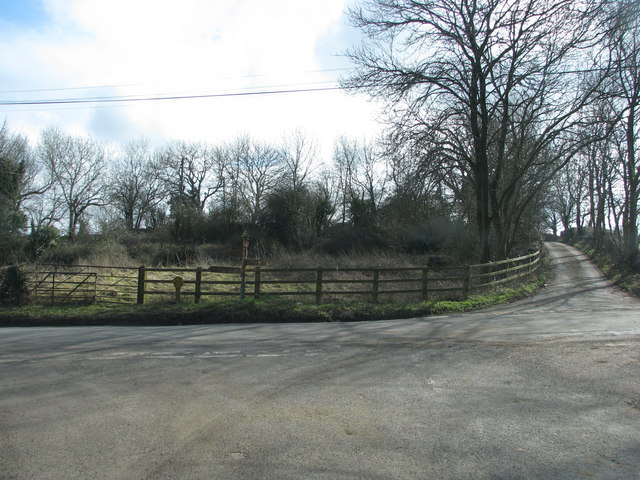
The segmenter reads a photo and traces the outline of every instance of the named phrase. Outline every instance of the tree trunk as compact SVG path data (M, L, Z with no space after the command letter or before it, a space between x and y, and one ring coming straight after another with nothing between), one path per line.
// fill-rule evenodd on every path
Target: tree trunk
M623 225L624 253L626 259L631 265L635 265L638 258L638 197L639 181L635 155L635 119L637 104L636 97L631 103L627 119L626 144L627 142L627 156L626 167L628 180L627 184L626 201L626 213Z
M486 162L479 161L476 170L476 205L477 223L480 242L480 255L479 259L480 263L485 263L491 260L490 237L490 232L491 224L489 204L489 187L488 168Z

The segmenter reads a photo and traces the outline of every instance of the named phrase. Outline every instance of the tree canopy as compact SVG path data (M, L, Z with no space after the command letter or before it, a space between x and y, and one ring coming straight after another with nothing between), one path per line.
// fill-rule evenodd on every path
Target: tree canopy
M586 108L598 91L599 81L576 74L575 67L586 59L584 51L598 42L598 32L595 27L600 6L595 2L564 0L434 0L417 2L412 0L368 0L350 12L352 22L366 34L366 41L348 54L356 66L356 72L343 83L347 88L367 91L386 102L398 143L412 143L414 154L451 176L457 176L471 185L482 261L490 259L492 242L499 258L507 255L528 209L551 177L590 140L581 135Z

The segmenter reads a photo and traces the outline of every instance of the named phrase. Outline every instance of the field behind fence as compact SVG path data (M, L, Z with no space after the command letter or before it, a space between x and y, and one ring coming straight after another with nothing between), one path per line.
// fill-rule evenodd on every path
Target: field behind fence
M465 298L474 293L527 278L534 274L540 266L540 251L532 254L502 261L476 265L437 267L367 268L269 268L258 266L245 267L214 266L207 268L158 268L79 265L72 266L54 265L39 265L29 273L29 284L32 301L52 304L86 302L121 304L178 301L202 302L222 297L260 298L268 296L286 296L301 302L319 303L351 301L391 302Z

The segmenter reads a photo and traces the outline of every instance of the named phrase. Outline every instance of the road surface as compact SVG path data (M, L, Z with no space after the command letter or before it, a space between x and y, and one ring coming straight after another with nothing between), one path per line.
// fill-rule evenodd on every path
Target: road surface
M541 294L508 306L467 314L405 320L336 324L225 325L165 327L0 328L0 479L393 479L640 478L640 302L612 288L591 263L575 249L559 244L549 244L554 274Z

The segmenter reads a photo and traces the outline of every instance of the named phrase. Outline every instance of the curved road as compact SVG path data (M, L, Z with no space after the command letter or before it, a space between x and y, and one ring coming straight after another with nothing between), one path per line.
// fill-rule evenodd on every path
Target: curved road
M640 478L640 302L612 288L585 256L569 246L549 244L554 274L541 294L508 306L469 314L370 323L194 326L151 328L0 328L0 479L357 479Z

